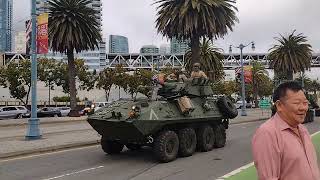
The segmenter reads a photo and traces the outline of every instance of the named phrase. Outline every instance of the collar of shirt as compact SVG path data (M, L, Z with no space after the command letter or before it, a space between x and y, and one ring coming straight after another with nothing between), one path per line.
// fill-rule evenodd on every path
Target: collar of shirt
M290 129L294 131L292 127L285 121L280 117L278 113L277 113L274 115L277 120L277 122L279 126L281 131L288 129ZM299 124L298 127L299 131L304 134L306 130L304 128L302 124Z

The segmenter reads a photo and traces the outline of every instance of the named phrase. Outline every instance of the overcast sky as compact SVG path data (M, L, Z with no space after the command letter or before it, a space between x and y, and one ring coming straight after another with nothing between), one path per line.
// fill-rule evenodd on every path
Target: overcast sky
M243 0L235 2L238 9L237 14L240 22L233 27L233 32L229 32L223 39L219 39L215 41L216 45L222 48L227 52L230 44L236 45L248 43L254 41L256 45L256 52L260 52L265 53L276 41L272 38L277 37L281 34L285 35L296 29L298 33L302 33L308 38L309 42L313 47L314 52L320 53L320 22L319 24L320 15L319 11L320 5L320 0ZM153 0L102 0L103 6L103 35L106 39L111 34L122 35L128 37L129 41L129 46L130 52L139 52L140 46L152 44L159 46L169 42L159 34L155 28L156 12L156 5L152 5ZM17 31L22 30L24 20L26 20L30 13L30 0L14 0L14 29ZM244 52L252 52L251 48L249 47L244 49ZM233 52L240 52L234 48Z

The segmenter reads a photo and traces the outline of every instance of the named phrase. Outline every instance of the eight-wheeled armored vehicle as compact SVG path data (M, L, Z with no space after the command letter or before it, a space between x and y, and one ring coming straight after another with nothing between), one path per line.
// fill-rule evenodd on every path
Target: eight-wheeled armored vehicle
M93 128L102 136L101 141L102 149L109 154L116 154L121 152L125 146L131 150L135 150L139 149L143 146L152 146L155 157L162 162L168 162L174 160L178 154L181 156L191 156L197 148L200 151L211 151L214 147L219 148L225 146L226 140L226 129L228 129L229 119L235 118L238 114L237 110L233 103L226 97L214 95L207 79L201 78L195 78L185 82L166 82L162 86L154 89L152 98L139 99L135 100L122 100L116 101L106 107L100 109L88 117L88 121Z

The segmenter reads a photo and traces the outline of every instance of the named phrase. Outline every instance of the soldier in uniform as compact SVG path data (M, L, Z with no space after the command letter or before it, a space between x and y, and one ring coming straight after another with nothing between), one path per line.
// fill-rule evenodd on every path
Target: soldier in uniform
M207 78L206 74L202 71L200 69L200 63L194 63L193 66L193 70L191 74L191 78L199 78L203 77L203 78L207 79Z

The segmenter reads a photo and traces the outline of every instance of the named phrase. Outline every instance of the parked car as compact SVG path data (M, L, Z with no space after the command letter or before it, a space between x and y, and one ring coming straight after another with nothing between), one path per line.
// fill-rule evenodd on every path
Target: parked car
M237 109L241 109L243 104L242 100L238 100L240 101L237 101L235 105ZM247 102L246 103L246 108L252 108L252 104Z
M60 110L59 110L55 108L49 107L45 107L40 109L37 111L37 117L60 117L62 116Z
M92 105L94 105L94 111L96 111L103 107L107 106L111 104L111 102L96 102Z
M67 116L69 115L71 108L69 107L58 107L57 110L59 110L61 114L62 117Z
M15 118L15 119L19 118L23 118L31 116L30 115L30 113L26 107L22 106L6 106L4 107L0 107L0 119L11 119Z

